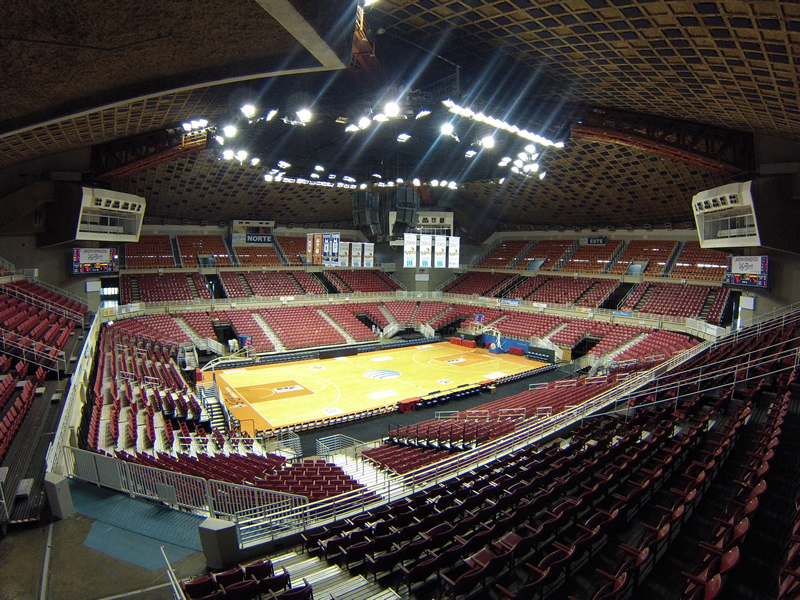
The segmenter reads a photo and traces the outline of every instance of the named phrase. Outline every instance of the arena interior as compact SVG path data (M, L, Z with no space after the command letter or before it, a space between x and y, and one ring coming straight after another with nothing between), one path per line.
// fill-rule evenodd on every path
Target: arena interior
M0 598L79 599L606 599L800 599L800 414L796 379L800 346L800 142L800 4L786 1L478 0L232 0L225 2L30 2L0 8L0 516Z

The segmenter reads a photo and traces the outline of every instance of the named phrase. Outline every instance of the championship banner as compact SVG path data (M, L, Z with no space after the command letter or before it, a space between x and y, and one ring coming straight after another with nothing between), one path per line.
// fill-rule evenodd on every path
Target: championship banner
M306 264L311 265L313 262L314 238L314 233L307 233L306 256Z
M447 246L447 236L436 235L434 239L434 268L446 268Z
M339 245L339 263L338 263L340 267L349 267L350 242L340 242Z
M363 256L363 266L366 268L372 268L374 265L374 243L364 243Z
M323 238L322 234L316 233L318 234L314 234L314 243L313 264L318 265L322 265L322 250Z
M417 234L411 233L404 233L404 255L403 266L407 268L416 268L416 258L417 250L416 246Z
M448 268L459 268L460 254L460 237L450 237L449 240Z
M339 265L340 243L340 232L335 232L330 234L331 238L330 259L330 265L335 267Z
M323 241L322 264L325 266L330 266L331 262L331 252L332 242L330 233L323 233Z
M353 242L351 245L351 263L352 267L362 267L362 248L363 244L359 242Z
M421 234L419 238L419 266L422 268L430 268L432 259L432 235Z

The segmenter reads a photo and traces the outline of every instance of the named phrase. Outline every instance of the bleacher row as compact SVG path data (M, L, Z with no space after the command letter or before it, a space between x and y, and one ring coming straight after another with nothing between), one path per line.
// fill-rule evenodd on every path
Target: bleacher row
M603 273L624 274L635 262L643 267L639 273L652 276L712 281L721 281L728 266L728 254L716 250L702 249L697 241L687 241L676 256L679 242L672 240L632 240L626 243L620 240L608 240L603 244L583 243L578 240L505 240L496 244L473 267L481 269L515 269L528 270L534 264L539 271L558 271L574 273Z

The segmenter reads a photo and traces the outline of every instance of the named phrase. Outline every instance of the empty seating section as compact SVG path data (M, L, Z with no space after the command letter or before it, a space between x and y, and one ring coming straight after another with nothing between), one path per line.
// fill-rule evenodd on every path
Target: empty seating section
M536 337L541 338L545 336L564 321L560 317L530 313L523 313L509 313L503 318L493 323L492 326L497 328L501 333L507 336L522 338Z
M227 298L245 298L250 296L241 280L242 274L235 272L221 272L219 275Z
M323 308L322 310L353 338L355 342L361 342L374 340L378 339L378 335L372 331L372 329L360 321L354 314L358 310L354 307L349 305L331 305Z
M674 267L669 276L673 278L712 281L722 281L728 268L729 254L719 251L708 249L702 249L698 241L688 241L685 245L677 259Z
M167 341L172 344L191 343L191 340L181 327L175 321L172 315L149 315L130 320L117 321L113 326L115 330L119 330L146 336L154 340L162 340Z
M280 492L306 496L312 502L363 488L361 484L345 473L339 466L317 459L293 463L275 472L256 479L254 486Z
M589 350L589 354L598 358L608 354L614 354L620 346L630 342L636 337L645 335L643 328L621 324L614 324L614 327L608 330L604 336L594 347Z
M713 288L702 286L662 283L657 284L651 284L650 295L638 309L640 312L663 315L694 318L699 317L706 301Z
M381 468L403 474L442 460L450 455L450 450L429 449L412 446L404 446L393 444L384 444L377 447L362 451L362 456Z
M125 269L131 269L176 268L173 252L169 235L140 235L138 242L125 244Z
M275 240L287 262L288 265L295 266L301 266L305 264L307 238L303 237L275 236Z
M221 311L209 312L209 316L212 320L217 319L222 322L229 322L234 331L237 335L250 335L253 349L257 352L266 352L273 351L275 348L273 343L265 331L252 315L250 311L244 310L229 310Z
M442 291L455 294L484 296L491 290L496 288L505 282L513 280L514 276L501 273L477 272L468 272L459 276L454 280L442 288Z
M292 296L304 293L293 277L287 272L282 271L261 273L257 272L247 272L242 274L256 297L269 297Z
M527 270L532 261L543 261L537 270L550 271L556 270L567 253L577 246L577 240L539 240L525 255L515 267L522 270Z
M407 325L411 324L417 309L417 303L413 301L390 301L384 303L384 306L390 313L397 322L403 325Z
M647 262L646 266L642 273L649 276L662 276L670 258L678 245L678 241L664 240L632 240L624 250L610 272L623 275L634 262Z
M525 299L551 279L549 276L541 275L537 275L535 276L526 278L522 278L516 287L505 295L505 297L513 299Z
M203 275L199 273L191 273L191 281L194 285L194 288L197 292L197 296L202 300L207 300L211 299L211 294L208 288L207 283Z
M718 325L723 318L730 299L730 290L726 288L716 288L715 291L716 295L705 319L710 323Z
M207 258L213 257L215 266L233 266L228 249L222 237L218 235L177 235L176 238L180 254L182 265L185 268L194 268L200 266L200 257Z
M298 270L290 272L290 276L296 281L304 293L315 295L322 295L326 294L326 290L317 278L313 274L303 271Z
M622 244L621 240L609 240L607 244L601 245L586 244L578 246L577 250L573 253L560 270L564 272L587 273L604 273L612 261L615 254Z
M195 298L185 273L169 273L165 274L154 274L120 275L121 287L123 293L122 304L134 301L132 295L128 298L126 290L130 291L133 280L137 281L141 301L149 303L192 302Z
M578 300L597 280L586 278L555 277L544 284L526 298L529 301L553 304L571 305L576 303Z
M640 360L654 357L667 358L692 347L700 343L687 335L664 330L660 330L649 334L643 339L622 352L613 356L614 360L618 362L630 360Z
M572 348L584 339L590 337L600 339L613 329L613 324L598 321L569 320L565 326L549 337L549 340L554 343L567 348Z
M395 291L404 289L400 283L387 273L380 270L376 270L373 272L393 290Z
M11 372L6 373L0 385L0 412L2 412L2 419L0 419L0 462L4 459L21 428L24 420L33 404L36 390L45 380L45 368L39 367L31 379L26 379L28 371L28 365L19 361ZM17 383L21 383L21 390L12 403L11 398L15 391ZM5 384L6 379L9 383Z
M347 305L352 309L353 314L367 317L376 323L379 327L383 328L389 325L389 321L385 314L381 310L379 303L375 302L361 302L359 303L352 303Z
M582 297L581 296L577 303L578 306L595 308L599 307L607 300L620 284L620 282L615 280L597 280Z
M498 243L479 263L474 266L477 268L502 269L511 268L516 258L525 248L530 242L526 240L509 240Z
M258 312L276 334L287 349L295 349L307 347L341 344L346 342L343 336L313 307L289 307L285 308L267 308L259 309Z
M449 311L452 305L449 303L433 301L435 302L421 302L414 317L414 323L418 323L420 324L427 323L445 311Z
M333 282L337 289L346 293L351 291L367 293L376 292L387 292L394 291L396 288L391 285L374 270L342 270L338 271L328 270L325 274L328 279ZM345 287L343 288L335 282L338 278Z
M172 314L174 318L183 320L186 324L202 338L209 338L216 341L217 336L214 330L207 312L201 311L196 312L191 312Z
M76 325L75 321L42 308L30 305L16 297L10 297L3 292L0 296L0 325L5 332L5 339L15 342L19 346L32 347L36 341L45 346L38 349L44 354L52 351L63 350Z
M242 267L251 266L265 266L269 267L276 266L280 266L283 264L280 258L272 246L236 246L232 249L238 258L239 263Z
M38 306L40 304L48 310L56 310L59 308L76 313L85 314L88 310L88 305L67 297L55 291L48 289L33 282L23 280L1 284L0 293L4 290L8 291L9 295L16 296Z

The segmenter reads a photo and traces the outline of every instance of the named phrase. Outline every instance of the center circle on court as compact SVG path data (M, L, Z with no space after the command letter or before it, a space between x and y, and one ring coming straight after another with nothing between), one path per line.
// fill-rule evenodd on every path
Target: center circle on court
M365 377L378 380L391 379L397 378L401 376L400 372L393 370L383 369L378 370L371 370L364 373Z

